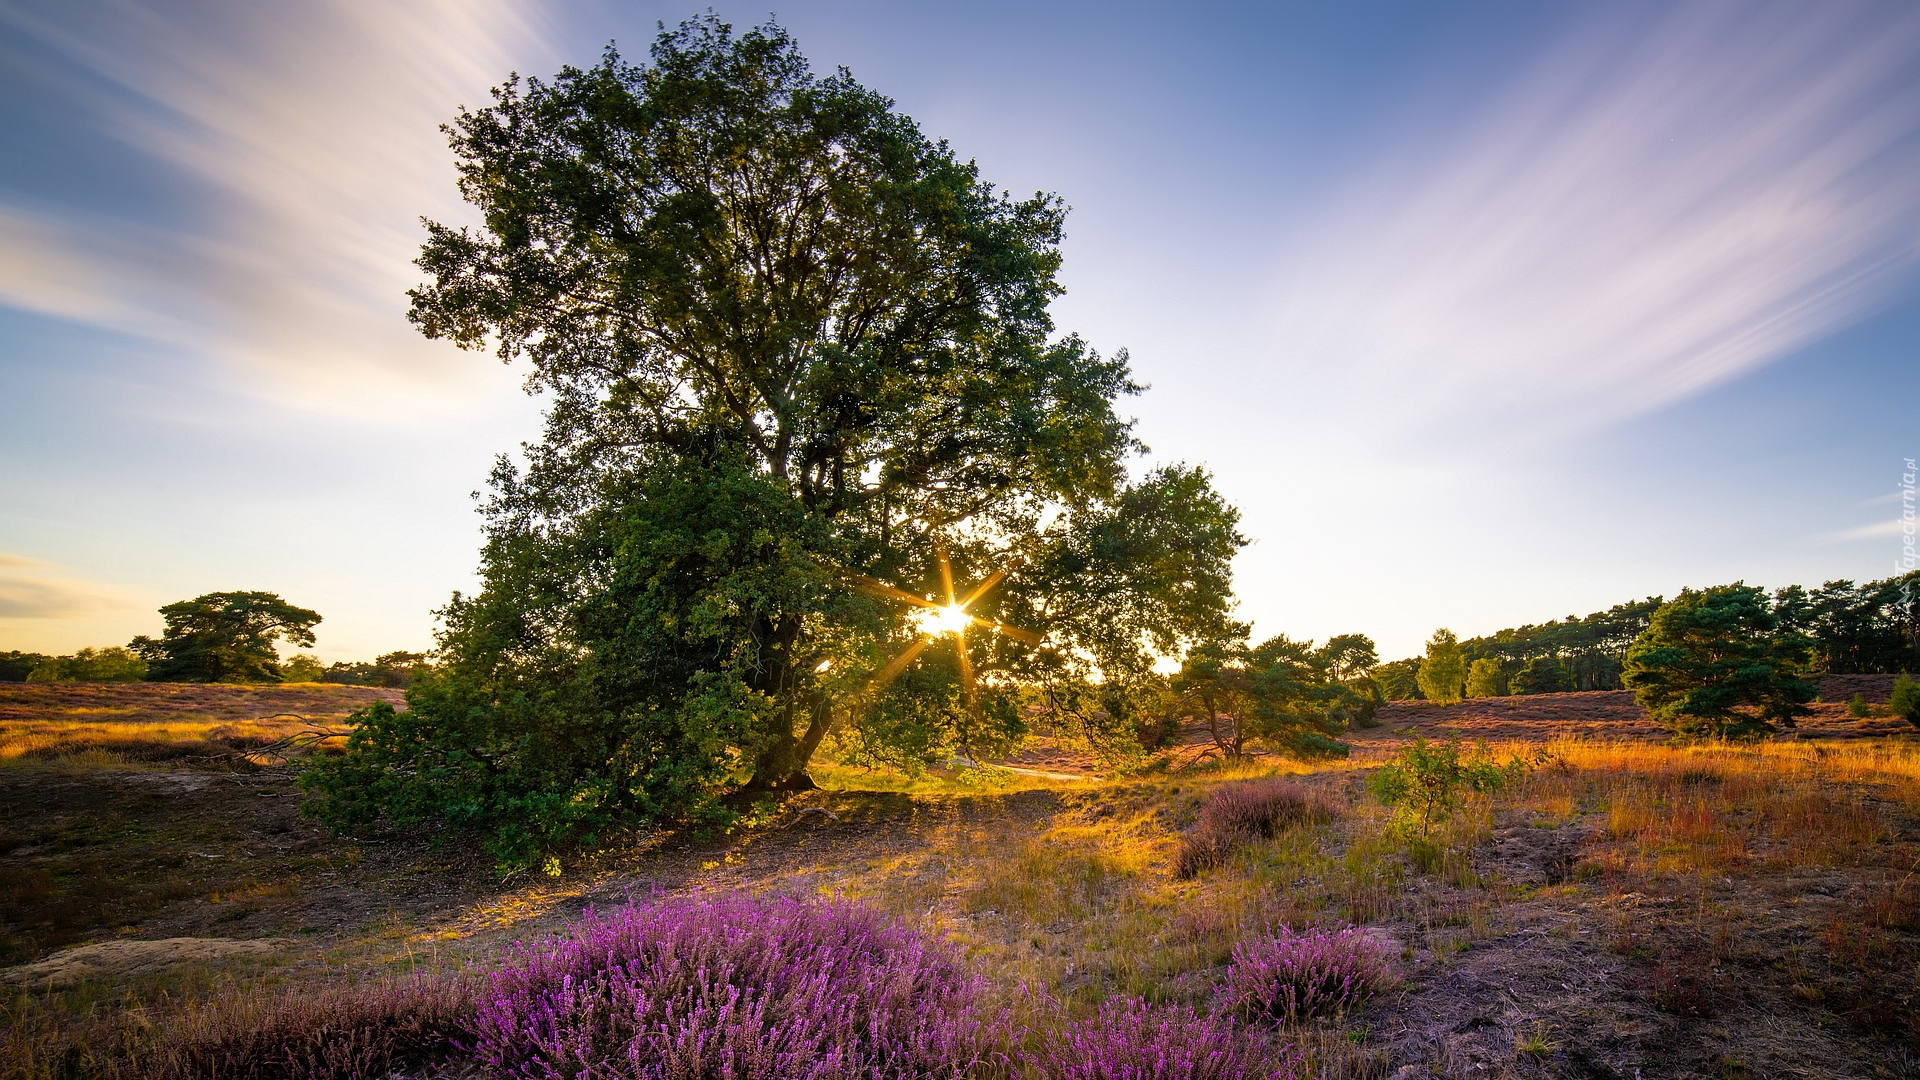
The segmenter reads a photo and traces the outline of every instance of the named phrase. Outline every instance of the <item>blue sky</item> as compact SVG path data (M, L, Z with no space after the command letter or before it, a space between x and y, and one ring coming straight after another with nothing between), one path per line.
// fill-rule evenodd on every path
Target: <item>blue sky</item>
M1264 632L1373 634L1387 655L1408 655L1438 625L1469 635L1735 578L1767 585L1890 575L1899 552L1896 489L1904 459L1920 454L1920 10L1909 3L895 3L775 4L817 67L846 66L1009 190L1059 192L1071 204L1059 324L1108 351L1126 347L1151 392L1129 404L1157 459L1203 462L1245 514L1241 612ZM323 613L318 652L328 661L429 644L433 608L471 581L479 533L471 499L494 456L535 433L538 415L512 368L417 337L403 320L420 216L462 221L439 125L505 75L591 62L610 39L636 58L681 5L520 0L305 0L301 4L0 0L0 647L63 652L158 630L157 605L216 589L268 589ZM765 17L765 3L714 9L740 25Z

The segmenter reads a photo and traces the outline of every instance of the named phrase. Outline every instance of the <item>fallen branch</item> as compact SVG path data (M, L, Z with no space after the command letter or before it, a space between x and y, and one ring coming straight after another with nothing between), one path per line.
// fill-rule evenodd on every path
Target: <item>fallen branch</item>
M788 829L796 826L806 819L808 815L819 815L838 824L841 819L832 811L822 807L809 806L796 809L792 820L783 825L777 826L778 829Z

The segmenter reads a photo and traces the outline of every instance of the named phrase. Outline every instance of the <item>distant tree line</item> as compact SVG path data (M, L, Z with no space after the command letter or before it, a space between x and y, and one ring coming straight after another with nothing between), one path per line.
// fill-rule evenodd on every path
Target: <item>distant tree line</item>
M118 682L277 683L318 682L404 688L427 663L425 653L391 652L364 663L336 663L323 667L316 657L299 652L282 659L277 647L282 641L297 646L313 645L312 627L322 620L318 613L292 605L270 592L223 592L207 594L160 608L165 627L160 637L137 636L127 647L83 648L68 656L16 651L0 653L0 681L59 682Z
M1432 699L1623 689L1630 647L1647 631L1666 600L1657 596L1616 605L1604 611L1510 629L1459 641L1447 630L1438 631L1425 656L1383 663L1374 672L1385 700ZM1809 675L1920 671L1920 571L1878 581L1834 580L1812 590L1795 584L1761 597L1779 633L1805 637L1808 647L1800 668Z

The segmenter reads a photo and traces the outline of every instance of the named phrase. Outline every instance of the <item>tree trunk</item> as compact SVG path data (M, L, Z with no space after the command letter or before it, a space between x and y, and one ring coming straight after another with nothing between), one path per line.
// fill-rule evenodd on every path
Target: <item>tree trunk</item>
M805 733L796 737L790 726L783 730L773 744L756 762L754 774L742 790L746 792L790 792L814 790L817 786L806 771L811 758L830 727L831 706L824 696L815 696L812 702L812 715Z

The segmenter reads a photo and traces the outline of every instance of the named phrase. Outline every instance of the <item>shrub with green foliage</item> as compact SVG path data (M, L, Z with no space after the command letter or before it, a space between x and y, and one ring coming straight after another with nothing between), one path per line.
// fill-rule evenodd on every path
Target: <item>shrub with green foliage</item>
M1903 674L1896 678L1889 699L1889 710L1891 714L1903 718L1916 727L1920 727L1920 683Z
M1804 676L1813 644L1805 635L1782 629L1762 589L1737 583L1698 591L1687 590L1655 612L1649 626L1628 652L1624 681L1650 715L1681 737L1748 738L1773 732L1775 722L1792 727L1797 717L1810 714L1807 704L1817 696L1817 687Z
M1870 717L1872 709L1870 705L1862 694L1856 692L1846 703L1847 712L1848 716L1856 719Z
M1392 828L1401 835L1427 837L1433 824L1444 823L1463 804L1467 794L1494 794L1529 772L1530 765L1516 758L1499 764L1484 741L1469 748L1455 738L1438 744L1419 738L1400 751L1393 761L1377 770L1369 779L1368 788L1382 804L1393 808Z

